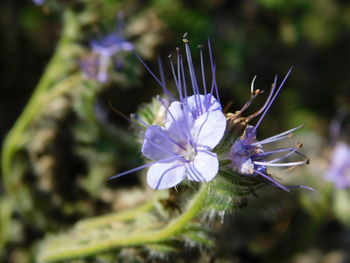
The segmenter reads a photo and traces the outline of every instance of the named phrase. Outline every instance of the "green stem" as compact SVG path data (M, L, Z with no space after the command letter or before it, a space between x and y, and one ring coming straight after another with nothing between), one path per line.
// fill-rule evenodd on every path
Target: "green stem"
M145 213L153 209L154 207L154 202L149 202L135 209L121 212L119 212L102 216L95 218L87 219L82 221L77 224L77 228L80 230L81 229L89 229L111 224L114 222L118 221L120 222L127 221L131 220L141 213Z
M65 68L67 57L67 49L70 50L77 37L77 27L75 15L70 11L66 11L64 18L64 26L61 38L57 46L53 57L49 63L38 85L23 112L7 135L6 139L4 141L2 150L1 163L4 185L6 190L12 192L16 190L16 186L20 183L21 174L12 173L12 169L14 165L14 156L22 146L25 130L39 113L42 109L43 103L47 102L47 100L41 99L46 96L46 92L50 89L57 83L67 76L69 69Z
M178 235L186 229L191 221L197 217L205 205L207 195L209 190L210 184L203 184L199 190L189 202L188 206L185 212L167 224L164 228L160 229L133 233L120 237L112 235L110 239L102 239L88 244L80 243L73 245L68 243L73 237L67 240L66 246L60 248L55 246L53 241L52 248L42 248L42 254L39 256L40 262L53 262L66 260L76 258L80 258L94 255L111 250L129 246L137 246L151 244L174 239Z

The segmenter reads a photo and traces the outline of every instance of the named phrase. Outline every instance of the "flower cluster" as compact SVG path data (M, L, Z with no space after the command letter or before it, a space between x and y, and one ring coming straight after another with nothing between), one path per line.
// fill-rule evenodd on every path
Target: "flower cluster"
M149 125L139 118L135 119L145 127L144 138L141 153L153 162L147 164L111 177L115 178L148 167L147 182L153 189L164 189L174 187L185 179L197 182L207 182L215 178L220 171L229 169L233 176L242 176L255 179L287 191L291 188L283 185L267 173L268 166L281 167L293 167L307 163L308 159L299 151L300 146L276 149L272 151L264 151L263 145L282 140L289 137L300 126L260 141L256 140L256 131L280 91L290 72L286 76L277 89L277 76L265 104L259 111L247 117L242 117L242 113L247 109L257 95L261 94L261 90L254 90L254 78L251 88L251 97L241 110L234 114L230 113L224 114L219 97L216 79L216 65L213 60L210 42L208 42L211 76L210 84L207 83L204 62L203 46L199 46L200 56L200 74L201 78L197 78L188 40L184 39L186 57L184 58L179 48L174 62L170 56L170 65L177 92L176 97L171 94L166 84L163 69L160 64L160 79L153 73L143 60L139 58L145 67L155 79L169 98L170 105L158 96L158 100L166 110L166 116L164 120L164 125ZM284 162L292 155L302 156L302 160ZM262 115L255 126L247 125L251 120L260 115ZM270 156L276 156L272 159L268 160Z
M277 89L277 77L276 77L269 95L264 105L260 110L246 118L241 117L243 112L248 108L255 97L263 92L259 90L254 90L254 79L251 86L251 99L246 103L242 109L234 114L229 114L228 123L234 123L230 126L236 127L246 126L242 136L234 141L232 146L228 152L227 157L231 162L229 165L231 169L244 176L250 176L260 178L268 183L286 191L292 188L298 187L312 189L305 186L296 186L288 187L281 184L267 173L267 168L270 167L296 167L295 166L307 164L309 161L307 157L299 151L301 144L296 145L295 147L279 148L269 151L264 151L263 145L280 141L291 137L292 133L303 126L299 126L268 138L258 141L256 138L257 129L283 86L290 73L289 71ZM285 162L283 162L293 155L297 155L302 157L302 160ZM255 126L247 125L252 119L262 114ZM273 156L276 156L270 160L269 160Z

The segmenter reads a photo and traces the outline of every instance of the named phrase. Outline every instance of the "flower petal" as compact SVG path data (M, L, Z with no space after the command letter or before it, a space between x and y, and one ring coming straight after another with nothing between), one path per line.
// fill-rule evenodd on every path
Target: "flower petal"
M208 147L212 149L219 143L223 136L226 128L226 117L221 111L217 110L215 111L211 111L206 113L202 115L195 121L194 125L191 130L192 135L196 144L200 146L204 146Z
M222 108L220 104L212 94L209 94L205 95L193 95L184 100L184 103L188 105L189 110L195 118L200 116L200 115L209 111L222 110Z
M188 179L192 181L203 182L207 182L213 179L216 175L218 173L219 165L218 159L216 154L208 151L198 151L196 157L193 162L189 163L187 166L187 175Z
M166 132L163 127L156 125L152 125L146 130L145 137L141 151L144 156L152 160L159 160L164 159L175 156L176 153L172 154L176 147L175 143L170 140L172 140Z
M192 116L183 104L177 101L173 101L175 102L172 102L168 109L167 116L165 123L166 130L167 130L170 136L171 136L178 141L183 141L191 135L190 133L190 129L193 125L194 120Z
M172 162L160 163L156 163L149 168L147 175L147 181L150 186L154 189L165 189L170 188L176 185L186 178L186 170L184 164L178 161L174 161Z

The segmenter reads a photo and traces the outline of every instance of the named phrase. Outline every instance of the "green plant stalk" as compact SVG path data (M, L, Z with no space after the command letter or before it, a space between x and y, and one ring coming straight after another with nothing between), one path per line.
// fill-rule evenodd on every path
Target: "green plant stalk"
M39 256L39 262L53 262L62 261L75 258L80 258L95 255L99 253L124 247L131 246L138 246L152 244L173 239L184 230L185 230L191 221L196 218L205 206L206 201L211 183L203 183L201 187L189 203L185 212L170 222L162 229L136 233L106 241L100 241L94 244L83 245L79 246L68 246L61 250L56 246L52 250L43 248L43 254Z
M77 35L77 28L76 17L71 11L67 10L64 15L64 25L61 37L55 51L54 55L50 61L30 100L22 113L8 134L3 144L1 162L3 181L6 191L12 192L16 191L16 187L19 183L21 176L20 174L12 173L12 168L14 165L14 156L18 150L22 147L23 139L25 130L39 113L43 105L48 100L44 100L45 94L52 87L57 83L58 84L67 74L68 69L63 66L67 64L65 61L67 58L67 46L71 46L75 42Z
M136 209L119 212L102 216L95 218L87 219L82 221L77 224L77 228L80 229L87 229L99 227L106 225L108 225L116 221L122 221L120 222L131 220L137 215L141 213L145 213L153 209L154 207L154 202L147 202L149 203L144 204L139 207L136 208Z

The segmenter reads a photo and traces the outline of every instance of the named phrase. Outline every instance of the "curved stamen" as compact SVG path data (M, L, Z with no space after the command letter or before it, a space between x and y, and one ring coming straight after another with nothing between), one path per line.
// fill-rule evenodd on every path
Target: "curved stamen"
M248 122L249 121L261 114L265 109L269 103L274 93L274 91L276 86L277 85L273 84L265 103L259 110L248 117L247 118Z
M284 78L281 83L274 95L271 99L259 120L258 121L258 122L254 128L254 131L256 131L256 130L265 116L272 104L275 100L277 96L282 88L285 82L289 76L291 72L292 68L289 69L291 70L289 70ZM276 85L277 81L277 77L275 77L274 86Z

